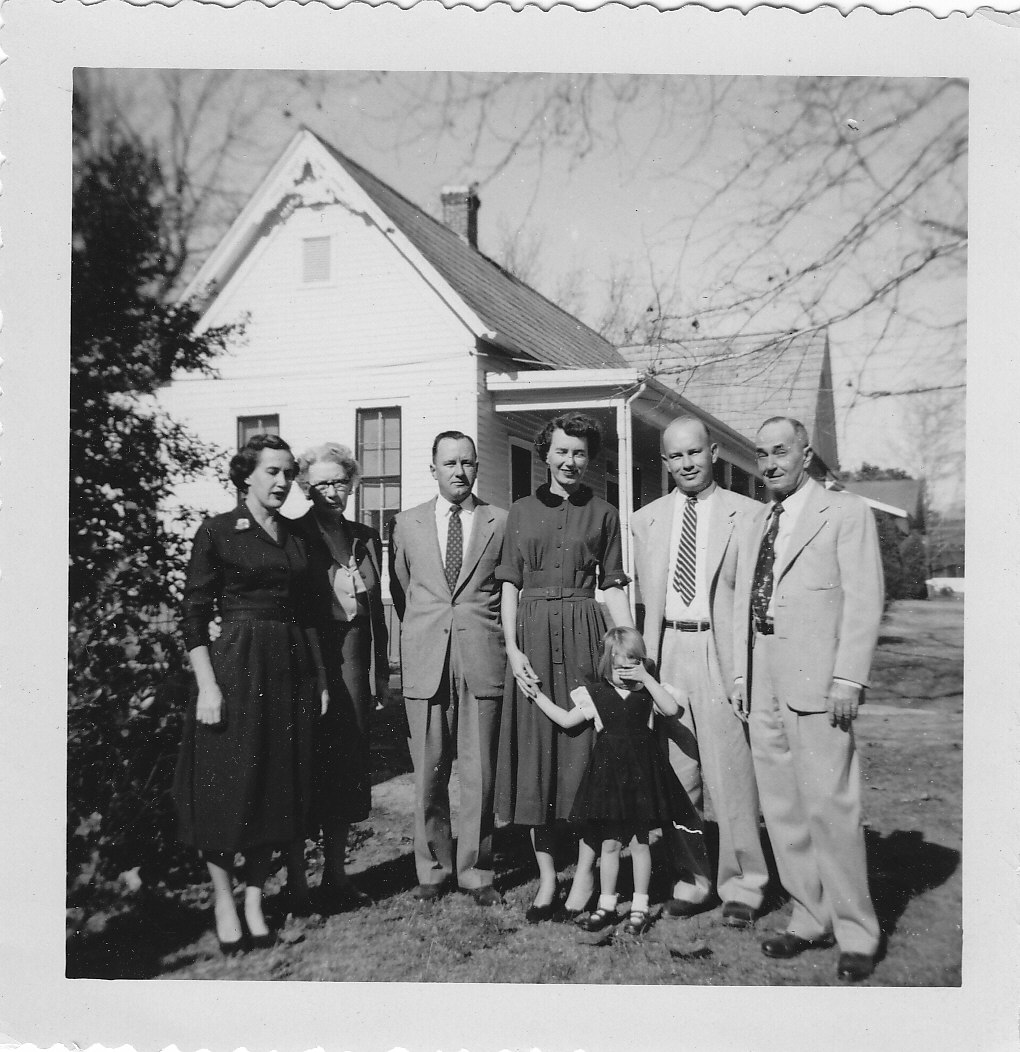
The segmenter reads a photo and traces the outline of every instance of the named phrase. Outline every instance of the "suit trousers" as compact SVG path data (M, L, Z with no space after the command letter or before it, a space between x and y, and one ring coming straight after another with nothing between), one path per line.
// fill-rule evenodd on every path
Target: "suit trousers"
M430 699L405 699L415 780L415 815L414 848L417 877L420 884L442 884L456 872L458 886L467 889L489 886L493 881L493 856L492 852L495 751L502 698L475 698L464 681L462 660L452 641L438 693ZM460 800L455 870L448 785L455 756L457 758Z
M830 726L827 712L802 713L791 709L776 694L773 675L774 636L754 636L750 737L761 802L781 881L794 903L788 930L808 940L833 932L842 951L874 955L879 945L879 927L868 888L864 834L861 817L860 774L852 727L846 730Z
M665 736L670 764L696 807L703 811L702 780L708 789L719 830L719 855L716 885L721 900L741 902L756 910L761 907L769 876L759 830L759 802L747 729L731 707L712 650L715 644L711 631L685 633L664 627L660 663L661 680L678 689L685 710L677 717L659 718L659 732ZM691 902L702 902L711 892L711 873L709 869L698 882L678 881L673 897ZM674 831L673 836L682 837L682 831Z

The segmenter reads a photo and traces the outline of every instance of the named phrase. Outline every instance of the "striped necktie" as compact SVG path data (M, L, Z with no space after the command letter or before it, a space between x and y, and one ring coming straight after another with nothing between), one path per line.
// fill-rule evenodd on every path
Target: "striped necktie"
M451 508L448 529L445 565L445 574L451 593L455 589L462 565L463 557L463 526L461 518L462 507L454 504Z
M678 591L683 602L689 606L694 598L696 590L696 543L697 521L697 497L687 497L683 515L681 535L677 552L676 564L673 580L673 588Z

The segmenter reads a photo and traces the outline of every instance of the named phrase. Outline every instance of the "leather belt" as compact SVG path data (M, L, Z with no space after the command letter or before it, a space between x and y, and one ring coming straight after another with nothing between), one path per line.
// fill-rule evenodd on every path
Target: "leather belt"
M227 622L257 620L265 620L289 623L296 620L294 612L288 609L279 607L237 607L222 610L222 621Z
M681 632L698 632L710 630L711 626L710 621L676 621L664 619L663 626Z
M758 634L765 635L773 635L775 631L773 620L765 620L763 621L755 620L755 630Z
M546 587L526 587L521 590L521 599L550 599L554 600L565 599L583 599L594 598L595 592L594 588L583 588L552 586Z

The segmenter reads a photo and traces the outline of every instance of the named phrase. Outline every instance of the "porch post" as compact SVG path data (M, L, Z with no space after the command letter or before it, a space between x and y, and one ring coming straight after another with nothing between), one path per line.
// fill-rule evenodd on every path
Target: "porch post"
M625 572L631 577L631 581L627 586L627 593L632 612L632 616L636 616L635 605L635 593L631 525L633 502L633 448L631 402L636 395L629 398L616 399L617 456L619 467L620 518L623 561Z

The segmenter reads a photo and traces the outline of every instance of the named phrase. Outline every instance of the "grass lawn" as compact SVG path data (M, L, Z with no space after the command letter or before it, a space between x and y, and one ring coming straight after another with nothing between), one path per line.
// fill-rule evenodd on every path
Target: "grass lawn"
M80 935L68 945L67 972L70 977L366 981L756 985L835 985L836 950L813 951L789 962L768 961L758 949L762 933L783 927L790 911L777 884L755 931L734 931L722 925L718 908L686 921L662 917L642 940L601 940L560 924L527 925L523 916L537 886L533 860L521 830L503 828L497 835L497 885L505 904L484 910L463 894L452 893L432 904L418 904L409 893L416 883L411 852L412 785L399 705L376 715L374 814L352 834L350 870L377 905L355 913L285 921L279 946L225 961L215 947L208 886L197 886L178 893L151 893L97 934ZM864 775L864 803L871 887L887 944L869 986L956 986L960 984L961 922L963 602L948 601L894 603L884 622L869 699L855 727ZM653 907L670 893L661 865L657 864L652 889ZM620 869L622 901L631 885L627 860Z

